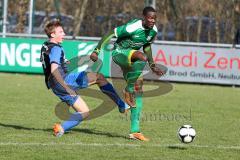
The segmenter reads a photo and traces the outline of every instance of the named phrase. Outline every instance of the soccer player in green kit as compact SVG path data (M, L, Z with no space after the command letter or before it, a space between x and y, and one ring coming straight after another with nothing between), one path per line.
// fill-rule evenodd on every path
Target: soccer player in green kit
M98 54L100 53L101 49L104 44L108 43L112 36L118 38L114 44L114 49L112 53L112 58L115 63L120 66L123 72L123 76L127 83L127 85L124 91L124 96L125 100L131 107L131 130L128 138L146 141L150 140L144 136L140 131L139 123L140 115L142 108L143 104L142 99L142 92L143 79L141 75L144 68L147 62L153 72L160 76L164 74L162 70L156 66L153 60L152 55L151 44L155 37L157 33L157 27L155 26L156 18L156 12L154 8L150 7L145 7L143 10L143 19L134 19L123 25L115 28L114 30L102 37L97 46L93 52L90 57L95 62L98 58ZM139 51L143 46L143 52Z

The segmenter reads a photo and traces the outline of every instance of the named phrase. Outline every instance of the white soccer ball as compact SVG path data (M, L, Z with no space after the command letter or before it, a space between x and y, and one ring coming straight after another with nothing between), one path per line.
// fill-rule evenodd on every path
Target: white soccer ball
M181 126L178 130L178 136L181 142L186 143L191 143L194 139L196 135L196 132L194 128L193 129L191 125L185 125Z

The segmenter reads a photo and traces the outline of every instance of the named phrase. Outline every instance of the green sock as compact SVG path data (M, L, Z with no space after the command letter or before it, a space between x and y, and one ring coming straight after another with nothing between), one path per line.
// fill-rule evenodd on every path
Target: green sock
M143 105L142 96L143 95L137 95L136 98L136 108L131 108L131 117L130 115L131 123L131 127L130 132L133 133L140 132L140 118Z

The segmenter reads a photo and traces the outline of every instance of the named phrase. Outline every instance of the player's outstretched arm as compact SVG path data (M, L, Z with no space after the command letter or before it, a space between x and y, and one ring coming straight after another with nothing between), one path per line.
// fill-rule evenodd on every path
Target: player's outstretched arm
M151 45L149 44L147 44L143 46L143 50L147 57L149 65L150 67L153 63L154 65L153 57L152 56L152 52Z
M56 79L57 83L58 81L62 87L71 95L76 95L76 92L69 87L65 82L62 77L58 69L59 65L55 63L52 63L51 66L51 72L52 76Z
M102 38L99 42L97 46L94 50L90 56L90 57L94 62L98 60L98 55L100 54L100 50L101 50L104 45L105 47L105 43L106 45L111 39L111 38L115 36L114 31L112 31L110 32L104 36Z
M153 62L152 52L151 45L149 44L145 45L144 44L143 49L144 53L147 55L149 66L154 73L160 76L164 75L164 71L163 71L155 65L154 60Z

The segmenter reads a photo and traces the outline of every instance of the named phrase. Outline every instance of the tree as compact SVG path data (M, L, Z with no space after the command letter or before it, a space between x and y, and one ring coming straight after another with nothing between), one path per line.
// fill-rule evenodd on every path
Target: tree
M74 16L74 21L75 19L74 24L75 28L74 26L74 32L73 36L77 36L79 34L81 25L82 24L86 9L86 8L88 1L89 0L82 0L81 7L77 8ZM78 0L77 2L79 2Z
M26 22L26 17L25 12L26 14L28 7L27 9L28 4L28 0L19 0L18 2L17 0L18 8L17 6L17 11L18 23L16 27L16 32L19 33L24 33L24 26Z

